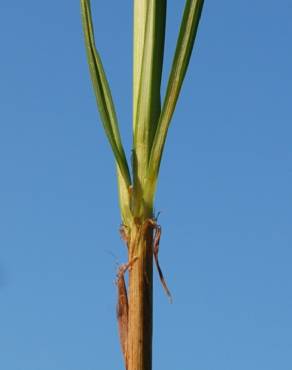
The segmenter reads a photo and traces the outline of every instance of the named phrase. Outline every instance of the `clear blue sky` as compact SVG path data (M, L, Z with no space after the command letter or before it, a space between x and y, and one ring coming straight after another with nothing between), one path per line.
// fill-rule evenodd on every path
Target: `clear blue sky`
M160 259L175 301L170 306L155 274L154 369L191 370L292 370L292 268L291 198L292 178L292 103L291 1L211 1L206 1L194 54L172 124L162 165L156 206L163 229ZM123 368L118 339L115 315L116 292L114 284L116 261L125 262L125 249L118 236L119 216L113 159L101 128L90 83L82 36L78 0L27 1L2 1L0 7L0 43L1 47L0 98L0 368L4 370L106 370ZM96 40L112 87L127 153L131 150L131 111L132 1L93 1ZM184 1L169 1L166 48L166 66L164 72L168 73Z

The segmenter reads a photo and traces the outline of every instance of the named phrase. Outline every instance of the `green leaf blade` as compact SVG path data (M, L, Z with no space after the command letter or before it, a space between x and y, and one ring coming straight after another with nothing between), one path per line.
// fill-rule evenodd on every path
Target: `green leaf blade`
M167 87L166 93L163 104L150 155L148 173L148 192L150 197L154 195L159 169L163 151L168 130L170 123L179 95L191 56L203 6L204 0L187 0L184 11L183 17L177 42L176 49L170 74Z
M118 126L116 114L109 86L101 60L96 48L95 43L90 4L90 0L81 0L81 9L83 29L90 73L98 108L103 126L121 174L127 186L130 187L131 183L131 178L128 164L122 144Z

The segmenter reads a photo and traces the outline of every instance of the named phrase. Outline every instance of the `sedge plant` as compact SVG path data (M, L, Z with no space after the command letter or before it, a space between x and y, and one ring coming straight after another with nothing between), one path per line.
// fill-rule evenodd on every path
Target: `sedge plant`
M96 49L90 3L90 0L81 0L81 8L84 37L91 78L99 112L103 127L115 159L121 217L121 236L127 246L128 261L119 268L116 281L118 290L117 315L122 352L127 370L152 370L152 323L153 301L153 256L163 285L168 295L170 295L158 262L158 252L161 228L156 221L154 213L154 203L160 165L168 130L186 73L193 47L203 6L203 0L186 0L175 51L164 98L161 100L161 83L163 64L167 0L134 0L133 51L133 127L132 162L128 163L121 139L117 117L110 89L99 53ZM127 270L129 275L127 288L123 277Z

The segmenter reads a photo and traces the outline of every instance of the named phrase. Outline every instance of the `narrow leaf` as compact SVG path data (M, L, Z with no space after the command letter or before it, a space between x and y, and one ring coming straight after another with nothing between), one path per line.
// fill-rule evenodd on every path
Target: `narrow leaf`
M145 134L149 136L149 143L152 143L156 127L160 113L160 89L162 73L165 34L166 16L166 0L152 0L148 1L135 0L134 35L134 73L133 77L134 81L134 136L137 137L140 131L145 131Z
M187 0L185 7L182 21L173 62L169 78L165 97L151 151L149 162L149 167L148 178L153 191L154 193L165 141L170 122L176 105L191 55L204 1L205 0Z
M83 28L88 61L92 81L97 103L104 129L110 144L118 166L126 185L129 187L131 183L131 179L128 165L122 144L118 126L116 114L110 90L101 60L96 48L95 43L90 4L90 0L81 0L81 8Z
M166 0L135 0L134 47L134 94L133 98L134 126L134 162L133 160L134 185L137 203L141 204L141 200L139 195L143 190L143 185L148 168L148 163L150 152L160 113L160 89L163 59L164 40L165 32ZM144 22L144 27L140 24Z

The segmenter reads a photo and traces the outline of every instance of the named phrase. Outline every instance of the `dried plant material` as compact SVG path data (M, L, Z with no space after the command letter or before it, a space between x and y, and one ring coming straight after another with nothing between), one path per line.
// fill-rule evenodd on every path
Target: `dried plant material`
M125 273L132 265L137 259L135 256L129 263L121 265L118 270L116 282L118 293L118 298L116 310L117 314L118 325L120 341L126 369L127 369L127 351L128 317L128 301L127 290L124 275Z
M160 279L161 282L166 293L169 298L169 299L172 304L172 296L170 291L167 286L165 279L160 266L158 258L159 251L159 247L161 235L161 226L157 224L155 220L153 220L149 219L148 221L155 231L153 241L153 253L154 259L158 272Z
M128 231L128 227L125 225L123 224L121 225L119 230L121 239L125 242L126 246L128 247L129 238Z

